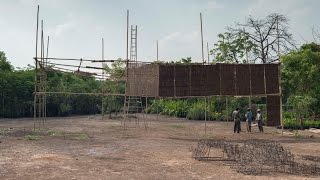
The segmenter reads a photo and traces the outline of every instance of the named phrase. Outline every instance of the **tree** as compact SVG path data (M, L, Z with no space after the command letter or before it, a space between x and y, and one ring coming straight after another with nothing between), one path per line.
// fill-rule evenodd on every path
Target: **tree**
M218 43L214 44L215 48L214 49L210 51L211 55L215 55L216 61L221 62L226 62L233 63L231 62L240 63L248 63L248 53L254 51L254 46L255 46L248 38L244 33L237 34L233 34L229 32L224 32L226 33L220 34L218 35L219 41L218 39Z
M319 102L320 96L320 45L313 43L309 43L311 44L306 44L301 46L298 50L294 51L287 55L281 58L282 67L282 80L283 92L285 99L289 98L291 96L309 96L314 99L318 99L318 101L312 101L311 108L310 110L317 114L320 114L320 100Z
M109 79L105 81L103 85L102 86L102 90L104 93L119 94L124 94L125 92L125 83L124 78L126 77L125 70L125 62L121 59L119 57L119 59L111 64L111 67L107 66L105 66L106 72L109 76ZM120 111L122 106L123 106L124 101L124 97L111 96L107 96L103 98L104 107L103 110L109 114L109 118L111 118L111 114L112 112L116 112L116 113Z
M4 52L2 51L0 51L0 71L13 71L13 67L7 59L7 58Z
M312 35L315 42L319 44L320 42L320 30L318 28L314 27L312 27Z
M235 27L228 27L228 32L218 36L221 39L225 38L224 42L220 40L217 44L217 49L212 51L213 53L218 50L222 55L220 57L218 53L218 58L227 58L236 63L239 58L243 58L245 51L250 57L251 61L255 62L259 60L263 63L269 63L279 61L279 55L287 54L290 51L295 48L295 44L291 34L288 31L288 24L289 20L286 16L279 14L271 14L263 19L256 19L251 16L247 18L244 23L237 23Z
M122 81L125 76L125 61L123 61L120 57L118 60L114 61L111 65L111 67L110 67L107 65L105 65L105 70L108 75L109 75L110 79L110 80L117 81L122 79Z
M303 123L303 119L310 116L310 112L309 110L311 106L311 105L317 100L307 95L301 96L296 96L292 95L294 96L290 96L288 100L288 104L289 104L293 106L296 120L298 120L301 127L302 127Z
M191 64L192 62L192 61L191 57L186 57L188 58L180 58L182 59L176 62L176 63L180 64L178 63L185 64Z

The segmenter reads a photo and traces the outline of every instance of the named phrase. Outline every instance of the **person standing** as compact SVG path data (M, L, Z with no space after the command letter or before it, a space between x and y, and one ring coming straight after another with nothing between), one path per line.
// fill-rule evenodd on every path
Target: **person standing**
M239 133L240 131L240 117L239 108L237 108L233 111L232 115L234 122L234 133L237 133L235 132Z
M248 108L247 111L247 113L245 114L247 126L247 132L251 132L251 127L253 116L250 108Z
M258 108L257 111L256 119L258 123L259 132L262 133L263 133L263 118L261 112L260 108L259 110Z

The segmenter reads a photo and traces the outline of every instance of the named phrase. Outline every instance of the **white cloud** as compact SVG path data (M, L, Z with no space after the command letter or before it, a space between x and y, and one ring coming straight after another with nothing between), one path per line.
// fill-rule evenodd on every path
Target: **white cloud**
M193 11L198 12L205 12L203 13L210 12L216 12L213 10L220 10L225 8L225 5L220 2L221 1L213 0L206 0L204 1L196 1L197 3L192 4L192 7L191 5Z
M224 7L224 5L220 3L216 2L218 1L212 0L210 1L208 1L206 7L207 10L219 9L223 9Z
M50 36L59 37L60 37L67 33L72 31L73 30L77 28L78 22L77 18L78 18L75 13L71 12L68 12L65 16L65 22L58 24L52 27L48 27L48 33Z
M58 37L66 33L71 31L76 27L76 23L73 21L67 21L67 22L60 24L57 25L52 28L49 28L48 33L51 36Z
M287 15L290 17L298 18L301 17L303 18L309 15L310 11L311 13L312 6L310 3L306 3L300 0L257 0L259 1L254 1L248 7L248 8L243 11L243 14L248 15L255 15L253 16L263 17L271 13L279 13Z
M160 53L159 58L162 60L176 60L181 58L182 57L191 57L196 61L200 55L201 50L200 46L201 42L200 36L200 32L195 30L191 31L177 31L169 34L165 36L159 40L159 49Z
M177 39L177 37L181 36L181 32L172 32L174 33L170 33L170 34L166 36L161 39L160 38L160 42L167 42Z
M199 39L199 34L201 34L197 31L185 32L181 32L177 31L177 32L170 33L170 34L160 39L160 42L164 44L169 43L191 43L196 40Z
M2 19L0 16L0 25L5 25L5 19Z

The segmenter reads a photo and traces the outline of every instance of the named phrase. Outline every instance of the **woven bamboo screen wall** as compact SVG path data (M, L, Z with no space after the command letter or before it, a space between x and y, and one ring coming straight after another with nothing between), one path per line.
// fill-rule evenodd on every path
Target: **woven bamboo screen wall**
M267 124L273 126L280 125L280 98L281 98L279 90L279 64L227 64L203 65L167 64L155 64L129 63L128 68L128 74L126 86L126 95L131 96L156 97L182 97L205 96L217 96L221 95L226 96L267 96Z
M177 97L200 96L213 96L217 95L242 96L256 96L279 95L279 64L227 64L205 65L165 64L152 64L130 63L128 69L127 95L134 96L163 97Z
M134 96L163 97L176 97L199 96L213 96L217 95L242 96L255 96L278 95L279 93L279 64L227 64L205 65L153 64L129 63L128 70L127 95Z
M127 68L128 72L127 76L128 74L126 85L126 95L131 96L137 96L154 97L158 97L159 95L159 66L155 64L133 63L129 63Z
M280 101L281 96L267 96L267 125L270 126L276 126L280 125L280 118L281 114L280 109L281 104Z

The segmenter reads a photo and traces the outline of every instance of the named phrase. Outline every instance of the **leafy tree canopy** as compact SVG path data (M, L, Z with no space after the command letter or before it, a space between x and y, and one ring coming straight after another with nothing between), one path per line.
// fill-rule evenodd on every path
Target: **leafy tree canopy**
M299 96L310 96L310 98L318 99L318 101L314 101L311 107L318 113L320 113L319 106L320 108L320 100L319 102L320 96L320 45L313 43L309 43L311 44L306 44L300 47L298 50L294 51L287 55L281 58L282 68L282 83L284 88L284 92L285 98L292 95Z
M269 15L262 19L257 19L251 16L250 16L242 23L237 23L235 26L226 28L228 31L222 34L219 34L219 41L215 44L215 48L210 53L216 56L217 61L229 62L233 62L237 63L250 61L254 63L256 62L267 63L279 61L279 55L286 54L295 48L295 44L291 33L289 33L289 29L288 24L289 20L286 16L279 14L273 14Z
M2 51L0 51L0 71L13 71L13 67L7 59L7 58L4 52Z

